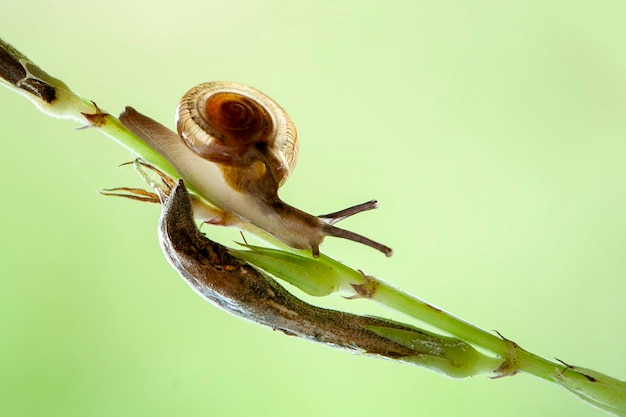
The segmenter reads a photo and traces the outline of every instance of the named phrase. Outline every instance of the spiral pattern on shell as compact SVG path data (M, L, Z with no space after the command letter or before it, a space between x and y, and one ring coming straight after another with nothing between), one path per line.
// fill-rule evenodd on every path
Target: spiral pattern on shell
M255 89L234 82L208 82L197 86L188 91L182 98L177 109L177 125L178 133L188 146L201 156L214 162L232 166L246 166L260 160L272 171L278 185L282 185L296 166L298 151L298 141L295 126L285 111L269 97Z

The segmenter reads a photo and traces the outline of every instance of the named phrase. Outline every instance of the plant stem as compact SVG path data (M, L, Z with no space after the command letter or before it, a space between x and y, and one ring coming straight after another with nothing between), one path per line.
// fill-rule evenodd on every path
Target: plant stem
M432 305L389 284L376 279L377 285L376 291L371 298L381 304L408 315L462 339L502 357L506 355L508 348L504 340Z

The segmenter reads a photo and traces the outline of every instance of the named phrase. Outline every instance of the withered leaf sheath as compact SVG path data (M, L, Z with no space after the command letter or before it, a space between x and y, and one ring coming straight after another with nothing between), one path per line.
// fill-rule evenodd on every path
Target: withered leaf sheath
M167 258L185 281L200 295L215 305L233 314L282 332L359 353L364 353L402 360L416 357L420 352L383 337L367 329L368 326L411 331L429 338L428 334L412 327L381 319L362 316L320 308L306 303L292 295L277 283L238 258L230 254L227 248L206 238L198 231L194 222L189 195L181 179L171 193L164 205L159 228L161 246Z

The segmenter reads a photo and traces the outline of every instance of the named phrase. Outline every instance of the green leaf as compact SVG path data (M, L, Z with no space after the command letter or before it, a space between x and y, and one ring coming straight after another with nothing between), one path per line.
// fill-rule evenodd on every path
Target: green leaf
M258 268L270 274L295 286L306 293L313 296L325 296L337 291L342 281L341 275L330 266L316 259L307 258L279 250L248 245L242 245L249 250L242 250L230 249L231 253Z

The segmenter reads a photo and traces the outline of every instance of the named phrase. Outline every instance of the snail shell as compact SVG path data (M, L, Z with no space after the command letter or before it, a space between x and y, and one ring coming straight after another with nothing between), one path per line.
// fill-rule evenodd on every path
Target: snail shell
M298 154L298 141L295 126L285 110L270 98L257 90L243 85L230 82L208 82L197 86L188 91L182 98L177 109L177 127L179 135L192 150L204 158L232 169L227 172L234 188L242 190L267 175L265 188L282 186L295 167Z
M351 240L367 245L391 256L392 250L388 247L358 234L333 226L337 222L357 213L376 208L378 203L372 201L327 215L313 216L283 202L278 196L278 188L283 184L295 167L298 151L298 141L295 127L286 112L270 98L255 89L232 82L209 82L194 87L182 97L177 110L176 120L178 135L157 122L129 107L120 115L120 121L170 163L187 183L200 195L221 209L259 227L291 247L299 249L311 248L314 257L319 256L319 246L327 235Z

